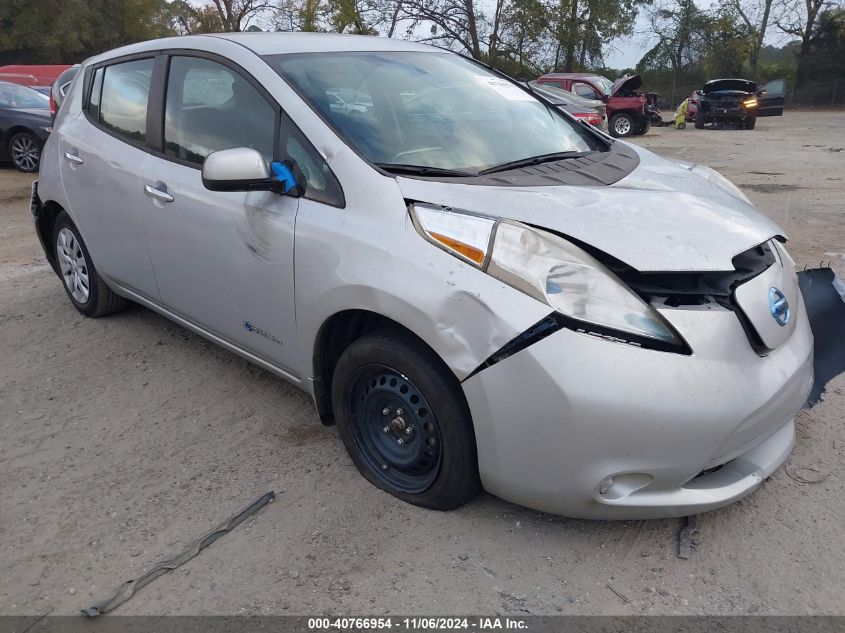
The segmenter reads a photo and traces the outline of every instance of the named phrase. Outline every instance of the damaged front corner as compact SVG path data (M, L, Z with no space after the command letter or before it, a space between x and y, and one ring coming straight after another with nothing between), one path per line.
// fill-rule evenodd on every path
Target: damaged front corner
M807 400L803 407L807 410L819 402L828 382L845 371L845 285L832 268L818 268L802 271L797 274L799 285L804 301L810 325L814 338L814 382Z
M519 335L523 328L514 325L524 320L523 314L511 316L518 318L509 318L500 305L498 310L486 302L480 293L460 290L455 286L449 286L451 291L447 294L435 316L435 321L442 347L441 352L447 360L460 380L466 379L489 357ZM539 316L531 322L537 322Z

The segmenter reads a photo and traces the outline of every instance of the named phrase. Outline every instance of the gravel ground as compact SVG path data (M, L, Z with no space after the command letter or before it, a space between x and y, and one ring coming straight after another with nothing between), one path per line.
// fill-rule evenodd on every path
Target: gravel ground
M77 315L44 260L28 215L29 177L0 166L0 561L0 614L73 614L181 548L268 489L277 491L276 501L177 571L160 578L116 611L122 614L368 614L392 613L631 614L845 614L845 496L843 492L845 376L833 381L822 404L798 416L798 444L786 468L812 467L826 477L820 484L801 484L781 468L754 495L728 508L699 517L698 541L689 561L676 558L679 521L587 522L528 511L485 494L461 510L444 514L408 506L374 488L356 473L334 429L320 426L307 397L276 378L145 309L135 307L107 319L89 320ZM845 274L845 113L789 113L781 119L761 119L753 132L659 128L635 141L663 155L702 162L723 171L790 234L792 256L803 266L830 260Z

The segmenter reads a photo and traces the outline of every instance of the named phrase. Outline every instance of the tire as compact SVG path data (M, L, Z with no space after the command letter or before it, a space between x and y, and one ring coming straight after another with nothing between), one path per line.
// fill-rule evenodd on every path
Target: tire
M28 173L32 173L37 172L39 168L42 144L31 132L18 132L9 139L8 148L8 155L14 167L20 171Z
M744 125L744 129L748 130L752 130L755 128L756 122L756 115L752 116L750 116L746 118Z
M686 122L682 122L677 124L677 129L682 130L686 128Z
M455 509L475 497L481 488L478 472L475 438L469 409L457 379L431 350L409 335L387 330L365 335L351 344L342 354L335 368L332 383L332 400L339 433L350 456L360 473L375 486L411 504L441 511Z
M635 125L633 117L629 114L625 112L617 113L612 116L609 123L609 131L611 135L617 138L622 138L627 137L633 134L635 129Z
M107 315L123 309L127 304L127 300L115 293L105 284L93 265L89 252L77 229L66 212L62 211L57 217L54 225L53 242L55 249L57 271L67 294L75 308L85 316L95 318Z
M699 114L697 114L695 120L694 125L695 129L703 129L704 127L704 118Z
M638 130L636 134L639 135L643 135L647 134L652 126L651 120L646 119Z

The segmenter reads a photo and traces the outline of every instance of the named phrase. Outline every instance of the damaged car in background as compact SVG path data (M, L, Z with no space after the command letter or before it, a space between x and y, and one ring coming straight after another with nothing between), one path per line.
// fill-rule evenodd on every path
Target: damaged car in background
M775 80L759 88L755 82L743 79L717 79L706 82L695 104L694 115L695 128L701 129L708 125L719 127L734 125L746 130L753 130L758 117L779 116L783 114L785 91L785 80Z
M89 59L71 86L44 150L40 178L33 188L32 210L44 250L76 311L93 318L119 311L129 300L146 306L282 377L311 395L323 423L335 424L355 466L370 483L407 502L440 510L459 508L482 489L530 508L577 517L621 519L681 516L719 508L749 494L788 458L794 442L794 418L813 386L813 335L783 230L758 211L736 186L706 166L668 161L573 120L517 82L449 51L394 39L296 33L196 35L139 43ZM331 106L339 93L373 106L351 110Z

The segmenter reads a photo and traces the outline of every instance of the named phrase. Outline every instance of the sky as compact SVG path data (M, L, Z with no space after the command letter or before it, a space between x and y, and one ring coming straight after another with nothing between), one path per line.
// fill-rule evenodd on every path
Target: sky
M618 38L609 44L605 51L605 66L609 68L621 69L634 68L641 58L656 42L648 33L650 27L647 15L642 8L637 17L634 29L634 35L622 38ZM781 46L790 39L771 24L766 32L765 44ZM709 9L712 3L708 0L696 0L696 4L703 9Z

